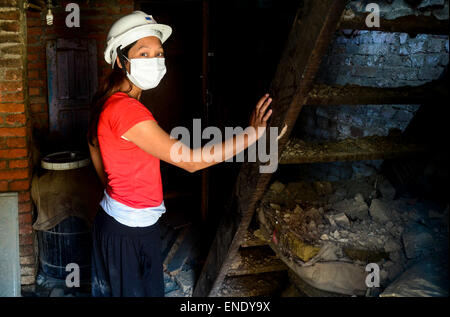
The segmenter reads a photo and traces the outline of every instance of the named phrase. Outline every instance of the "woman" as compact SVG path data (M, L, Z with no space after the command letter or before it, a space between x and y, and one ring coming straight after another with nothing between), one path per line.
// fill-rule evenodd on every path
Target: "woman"
M267 121L271 114L271 110L266 112L271 100L267 94L258 102L250 120L250 127L246 129L248 135L241 134L223 142L221 159L210 160L202 154L202 149L193 150L183 145L178 146L180 152L189 154L189 160L172 159L171 150L178 141L171 138L159 125L149 110L139 102L142 91L156 87L166 72L162 43L171 35L171 29L168 25L159 24L150 16L140 11L136 11L114 22L107 37L108 43L105 53L105 60L112 65L113 70L98 93L94 96L88 136L91 157L96 170L105 187L104 195L94 222L93 233L92 278L92 296L164 296L163 274L158 219L165 212L160 171L160 159L190 172L194 172L208 167L232 157L237 154L237 149L244 149L254 143L264 133ZM198 154L201 160L192 160ZM210 153L214 155L214 149Z

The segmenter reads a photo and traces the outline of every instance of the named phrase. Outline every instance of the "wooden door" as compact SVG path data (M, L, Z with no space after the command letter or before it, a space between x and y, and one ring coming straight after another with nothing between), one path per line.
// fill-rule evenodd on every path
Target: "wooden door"
M47 41L46 49L47 59L49 115L49 129L51 134L56 135L55 139L60 143L73 150L73 147L80 147L85 142L89 117L89 104L93 95L96 91L98 82L97 69L97 56L96 43L94 39L78 39L60 39Z

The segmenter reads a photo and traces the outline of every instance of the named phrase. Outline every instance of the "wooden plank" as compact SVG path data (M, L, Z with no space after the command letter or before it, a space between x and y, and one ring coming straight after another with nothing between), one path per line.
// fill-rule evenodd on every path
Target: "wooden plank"
M265 273L252 275L242 276L226 277L220 290L218 290L217 295L223 297L253 297L262 296L266 297L277 295L277 293L281 292L288 280L286 271L284 271L282 272Z
M426 152L427 149L425 145L408 142L402 140L401 136L389 136L387 137L374 136L356 139L347 139L339 141L313 142L308 143L297 139L291 139L289 143L280 157L279 164L296 164L326 162L349 161L386 159L391 159Z
M231 266L231 269L228 271L227 276L236 276L254 274L283 271L287 270L286 266L274 253L270 248L266 246L267 247L256 247L241 249L238 252L234 262Z
M307 97L323 55L335 31L346 1L342 0L329 0L317 1L309 0L303 2L294 21L288 40L271 86L270 92L273 97L272 107L273 113L269 123L271 127L278 127L280 132L286 125L286 134L278 140L278 150L282 149L285 144L302 107L306 103ZM244 162L241 167L233 193L221 222L195 289L194 296L216 296L225 277L232 260L244 238L254 212L256 202L260 199L270 180L271 174L259 172L260 163L259 161L254 163Z
M337 85L315 84L309 94L307 104L310 105L362 105L401 104L422 104L430 100L438 98L448 98L448 87L441 81L436 80L419 86L408 86L393 88L363 87L356 85L349 85L341 86Z
M250 229L245 234L244 240L241 244L241 247L247 248L248 247L252 247L263 246L267 245L268 242L264 240L262 240L259 236L255 235L255 231L257 235L259 231L248 228Z
M439 20L432 15L428 16L421 15L417 16L415 15L405 16L390 20L386 19L380 18L380 27L368 27L365 21L367 14L355 13L355 16L351 19L342 18L339 25L339 29L350 29L374 31L395 32L399 32L413 34L439 34L448 35L449 20Z

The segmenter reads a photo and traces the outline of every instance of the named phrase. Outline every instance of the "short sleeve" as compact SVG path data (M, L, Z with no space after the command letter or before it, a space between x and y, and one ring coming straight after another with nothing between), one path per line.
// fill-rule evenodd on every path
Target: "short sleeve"
M115 105L112 117L110 122L112 131L119 137L121 137L127 131L132 127L138 123L143 121L150 120L156 121L154 117L148 109L144 105L137 101L129 100L129 98L126 102L122 102L119 104Z

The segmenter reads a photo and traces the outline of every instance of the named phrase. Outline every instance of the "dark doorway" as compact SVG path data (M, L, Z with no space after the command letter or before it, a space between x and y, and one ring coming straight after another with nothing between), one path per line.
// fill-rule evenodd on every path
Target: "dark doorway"
M141 1L136 3L136 9L153 16L158 23L166 24L172 26L172 35L163 45L165 53L167 73L157 88L142 92L141 101L153 114L162 128L169 134L173 128L179 126L186 127L192 135L193 119L204 118L202 99L202 4L202 0L192 1L167 0L165 1ZM165 217L174 218L169 221L175 224L200 219L201 215L201 202L202 176L201 172L192 174L165 162L161 161L161 173L163 181L164 199L168 212Z

